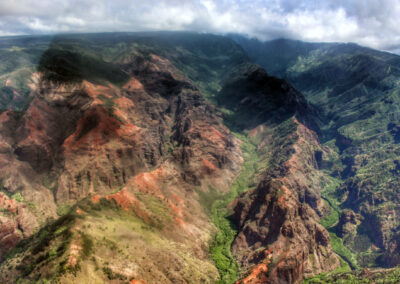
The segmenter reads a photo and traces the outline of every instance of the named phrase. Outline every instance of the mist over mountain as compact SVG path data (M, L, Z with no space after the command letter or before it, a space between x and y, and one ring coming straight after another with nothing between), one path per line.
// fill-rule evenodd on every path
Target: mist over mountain
M126 32L139 31L183 31L220 34L237 33L264 41L282 38L286 38L311 42L353 42L376 49L400 53L400 40L398 27L400 23L400 0L369 0L359 1L327 0L323 1L297 0L267 0L245 1L238 0L224 1L196 0L165 0L131 1L77 0L43 0L39 1L27 0L11 1L0 0L0 36L23 35L34 35L70 33Z

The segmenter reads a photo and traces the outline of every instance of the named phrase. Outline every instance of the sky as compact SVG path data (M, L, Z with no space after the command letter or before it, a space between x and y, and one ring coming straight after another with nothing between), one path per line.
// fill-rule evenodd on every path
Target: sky
M0 0L0 36L13 35L94 32L171 30L182 30L222 34L229 33L238 33L264 40L283 38L322 42L353 42L363 45L400 54L400 0L233 0L229 1L225 0L214 1L208 0L116 0L110 1L92 0Z

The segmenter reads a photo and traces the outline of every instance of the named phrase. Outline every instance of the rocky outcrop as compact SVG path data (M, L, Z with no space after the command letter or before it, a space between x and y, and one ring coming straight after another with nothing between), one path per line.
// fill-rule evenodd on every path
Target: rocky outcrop
M339 236L343 238L351 234L355 234L357 228L360 223L361 216L353 211L349 209L344 209L341 214L339 218L339 222L337 226L337 231Z
M21 217L2 219L0 241L3 245L2 253L8 251L22 239L28 236L49 217L55 217L56 206L72 205L89 196L95 203L102 199L113 200L126 211L139 218L148 226L156 229L159 234L177 247L182 244L200 262L213 269L213 273L205 278L214 281L218 274L209 259L208 246L216 229L200 203L199 194L207 194L211 187L217 189L218 194L226 193L231 183L240 170L242 161L240 143L223 124L218 111L206 101L198 89L175 68L170 61L152 53L146 57L136 54L115 64L127 78L121 85L113 84L103 78L86 78L84 73L70 81L66 80L68 74L61 74L63 80L57 80L45 73L53 65L45 65L35 76L40 78L32 89L33 99L21 117L17 117L11 112L1 113L4 123L0 129L2 148L0 163L5 171L0 174L2 184L7 192L21 194L24 199L19 210ZM29 230L24 227L27 216L33 220ZM37 205L36 210L26 207L28 202ZM174 275L177 280L184 281L181 275ZM184 261L178 253L174 258ZM148 250L155 251L154 246Z
M300 283L302 279L322 272L332 270L339 266L339 261L330 245L328 231L318 223L319 215L323 210L323 202L320 197L320 181L322 176L315 172L312 156L312 148L321 149L314 133L301 124L297 124L297 140L293 146L295 153L279 168L266 172L256 189L239 197L233 207L235 212L234 217L240 229L233 245L233 251L237 257L245 275L249 273L247 268L262 262L267 257L271 260L268 266L268 271L260 271L259 275L248 281L244 278L242 283Z
M0 260L1 260L5 252L16 245L19 241L32 235L33 231L39 226L35 217L30 211L25 204L22 204L10 198L3 193L0 192Z
M315 111L306 102L301 94L284 81L270 76L265 71L245 66L240 74L233 74L221 92L220 103L234 112L229 119L250 133L254 140L258 142L257 151L266 170L261 174L257 188L238 197L231 205L234 211L233 218L240 229L231 248L239 264L242 278L238 283L299 283L303 278L334 269L339 266L339 260L330 245L328 232L318 221L326 210L321 195L321 184L324 179L323 174L318 169L327 150L319 144L317 133L309 128L314 128L318 131L313 115Z

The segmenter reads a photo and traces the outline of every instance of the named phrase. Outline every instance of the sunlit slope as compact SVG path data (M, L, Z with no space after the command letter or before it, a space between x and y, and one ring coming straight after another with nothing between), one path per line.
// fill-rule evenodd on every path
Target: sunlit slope
M304 94L308 101L318 108L321 121L322 138L325 144L337 153L324 162L325 169L333 176L342 180L334 195L339 201L341 208L353 210L341 216L336 230L343 239L345 244L357 255L359 264L365 266L395 265L399 263L398 250L399 245L398 234L400 202L398 189L400 188L399 169L399 149L400 89L400 56L367 48L352 44L322 44L308 43L286 40L278 40L264 43L245 41L242 37L243 47L249 52L249 56L272 73L285 78Z

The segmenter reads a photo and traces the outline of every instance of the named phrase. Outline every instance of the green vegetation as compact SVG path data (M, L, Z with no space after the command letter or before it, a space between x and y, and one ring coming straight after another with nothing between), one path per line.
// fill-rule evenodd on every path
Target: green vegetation
M352 270L351 269L346 261L345 261L341 258L339 258L340 264L340 266L333 271L329 272L330 273L325 272L317 275L316 276L305 279L302 282L302 284L325 283L323 280L328 276L326 275L334 275L342 273L350 272Z
M235 281L237 276L237 266L230 253L231 244L237 234L236 230L227 217L231 214L225 207L238 195L256 187L255 175L268 169L282 164L294 152L292 145L297 138L296 133L297 126L293 120L295 110L285 101L286 95L282 87L283 81L269 76L260 68L251 64L242 64L226 76L225 84L219 93L217 99L218 105L224 116L224 123L233 131L240 132L236 136L243 141L242 150L245 160L242 171L232 186L230 193L216 201L212 207L212 219L219 230L211 247L211 254L221 275L221 283L231 283ZM255 130L252 140L243 134L246 129L253 129L256 125L266 125ZM256 145L263 141L263 147L257 151Z
M102 94L101 93L98 97L103 103L102 107L103 106L104 106L110 116L114 118L123 123L125 122L119 116L114 113L115 111L116 103L114 102L114 98L111 98L106 96Z
M109 111L110 115L113 115L114 111L116 105L113 99L114 98L110 98L102 94L101 94L97 97L105 104L103 104L105 108Z
M67 204L62 204L57 207L57 214L58 216L62 216L68 214L71 210L72 206Z
M230 212L228 212L227 205L239 194L254 188L254 175L256 171L256 163L258 159L256 148L254 144L245 135L239 134L235 134L244 142L241 146L245 161L240 174L232 185L229 193L225 196L217 200L212 204L211 215L212 220L218 229L218 231L210 248L211 255L220 273L221 279L216 283L232 283L238 278L238 267L230 251L232 242L237 233L237 230L229 219Z
M119 273L114 272L108 267L103 267L102 270L105 275L106 275L109 280L117 280L115 279L123 280L127 280L127 277Z
M323 198L330 206L331 210L329 214L330 215L325 216L320 222L321 225L328 229L334 227L337 223L339 219L339 211L335 209L329 201L329 199Z
M85 258L89 257L93 251L94 244L93 241L90 236L80 231L79 233L82 239L82 256Z
M269 162L263 162L270 167L277 167L288 160L289 158L295 151L292 146L298 137L296 132L297 126L292 117L288 119L283 121L274 128L270 130L263 134L264 136L269 135L273 137L269 145L260 151L260 156L262 156L264 160Z
M280 125L283 121L292 119L296 112L296 108L301 106L301 101L295 104L288 101L289 86L281 79L269 76L263 69L256 65L249 63L245 63L236 68L226 76L230 78L225 81L223 87L219 93L217 98L218 105L224 113L224 122L231 130L239 132L247 129L251 129L258 125L266 123L271 127ZM288 138L283 135L282 137Z
M27 283L39 281L46 279L52 283L74 283L78 282L87 283L91 281L98 283L114 280L126 282L132 280L132 271L138 267L145 267L146 271L141 272L141 276L151 279L158 283L165 283L165 278L176 281L176 262L188 264L178 270L188 283L200 283L206 279L213 280L218 277L218 273L213 265L207 260L203 260L193 257L192 248L190 244L175 243L165 236L147 220L140 219L134 211L124 210L112 200L102 199L97 203L92 202L88 198L78 202L71 210L56 221L52 221L39 232L26 241L23 242L7 256L7 260L1 263L0 273L7 277L1 279L10 279L9 283L15 283L18 276L21 283ZM166 252L159 257L158 251ZM153 274L154 269L159 271ZM71 254L73 261L71 266Z
M400 185L399 143L400 97L400 56L367 48L353 44L327 43L309 43L282 39L263 43L238 37L236 39L248 53L253 60L267 69L271 74L284 78L299 90L319 111L320 140L336 152L325 165L330 174L341 179L341 187L336 193L342 200L341 208L347 208L362 214L363 221L351 236L346 236L342 243L335 238L334 243L338 250L350 257L349 251L356 255L358 265L365 267L383 266L382 259L392 259L392 253L385 253L385 249L396 245L396 236L400 223L399 191ZM333 196L323 196L334 210L321 223L332 232L341 211ZM384 245L377 241L384 234ZM377 219L369 220L370 216ZM383 253L385 257L378 258ZM342 245L348 248L345 251Z
M207 34L177 33L155 33L148 34L146 39L137 40L133 45L135 50L144 57L149 56L149 54L156 54L164 57L170 60L179 71L195 84L206 98L210 101L215 103L222 84L223 79L230 70L235 69L237 65L248 61L247 57L241 48L231 40L214 35Z
M86 53L78 53L78 50L65 49L65 47L61 45L53 44L42 56L39 63L38 70L44 73L45 77L50 80L61 83L70 82L79 82L83 80L87 80L96 83L103 83L101 80L107 81L117 85L122 85L127 81L128 76L116 66L113 64L105 62L95 56L95 54L89 54L89 50L86 50Z
M0 109L23 110L29 98L30 89L28 86L32 72L34 72L41 55L46 49L49 43L50 39L49 37L37 37L29 39L21 37L19 38L0 39L0 58L1 62L0 67ZM16 96L14 92L18 94Z
M116 104L114 103L113 99L108 97L103 94L101 94L97 97L102 101L103 101L105 107L108 109L113 111L115 107Z
M99 208L94 204L87 200L83 200L74 206L64 206L63 213L57 220L51 220L39 231L30 237L21 241L16 247L5 255L2 264L12 261L17 263L16 270L20 272L21 279L33 279L38 282L41 279L57 279L68 272L76 273L80 269L79 262L73 267L68 265L68 261L70 246L73 240L78 240L82 247L81 258L83 260L89 257L92 253L94 249L94 243L92 238L87 234L79 230L75 232L74 228L83 217L76 213L77 206L85 208L89 212L94 212ZM115 208L111 202L107 201L103 201L102 208ZM44 271L41 267L46 267Z
M4 187L0 181L0 192L4 193L6 196L16 201L21 203L25 202L25 200L23 196L20 192L13 193L8 191L4 189Z
M171 224L173 214L172 214L171 210L160 198L146 194L142 193L137 193L136 196L146 207L151 213L149 224L150 226L158 229L162 229L167 224Z
M325 228L330 229L332 228L338 223L341 212L340 204L335 194L335 190L339 187L341 181L332 177L328 176L329 179L327 184L323 187L321 194L322 197L330 207L330 211L329 215L325 216L320 222Z
M312 278L307 279L302 282L304 284L334 283L341 284L396 284L400 282L400 268L392 268L394 269L382 270L384 269L368 270L370 271L359 270L348 272L335 271L330 273L324 273Z
M333 250L349 264L352 269L356 269L360 267L359 266L357 262L356 255L349 249L343 244L343 240L336 235L335 233L331 232L329 232L330 238L330 242Z
M34 279L44 278L37 270L37 268L48 263L52 263L51 268L46 276L56 277L64 273L65 273L66 252L72 239L73 234L71 230L72 226L75 222L76 217L74 214L70 213L54 221L52 221L31 237L20 242L15 248L5 255L6 262L8 260L17 259L18 263L16 269L20 272L22 277L24 278L34 274Z
M356 255L348 248L344 244L343 239L342 239L336 235L335 228L339 220L340 215L342 211L340 207L340 203L335 195L335 191L340 184L340 180L330 177L329 178L328 182L325 186L322 191L322 197L330 207L330 214L323 218L320 223L329 231L330 238L330 242L333 250L337 254L353 269L359 268ZM343 267L343 265L340 266Z
M65 206L62 216L56 220L51 220L38 232L30 237L20 242L15 248L5 255L5 260L2 264L12 261L17 263L16 269L21 275L20 281L29 279L37 281L41 279L48 279L53 280L58 279L68 272L75 274L80 270L80 266L79 262L88 258L94 252L94 241L90 235L80 230L73 229L84 217L76 213L77 206L84 208L91 214L96 214L100 207L86 199L79 202L77 205L70 207ZM81 257L77 256L78 260L77 264L73 267L68 264L70 246L73 241L81 245L82 248L80 253ZM101 210L120 210L111 201L102 200Z
M11 198L17 201L22 203L23 202L25 201L23 195L19 192L16 193L11 196Z
M257 185L256 180L256 174L263 172L273 165L276 166L287 160L292 153L292 149L291 145L296 138L293 134L296 128L292 118L282 122L274 128L272 128L261 135L264 137L272 136L277 138L271 140L271 145L267 146L259 152L254 143L260 138L256 136L250 139L247 135L239 133L234 133L236 137L242 141L241 147L244 159L244 163L240 174L232 185L229 193L222 197L217 195L215 190L211 190L211 193L205 197L200 196L203 205L207 205L210 200L216 200L211 207L211 218L218 229L218 231L210 249L211 255L216 264L221 276L219 283L232 283L237 279L238 273L238 268L236 263L230 252L232 243L237 233L237 230L228 217L233 213L228 211L227 207L230 202L241 193L254 189ZM288 151L279 151L275 149L279 145ZM209 206L204 207L209 209Z

